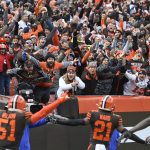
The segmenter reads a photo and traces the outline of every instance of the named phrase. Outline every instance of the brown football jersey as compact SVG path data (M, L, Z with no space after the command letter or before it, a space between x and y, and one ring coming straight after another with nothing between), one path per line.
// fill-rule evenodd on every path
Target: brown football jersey
M0 148L16 149L17 150L19 147L20 143L24 130L26 123L25 117L25 113L21 111L10 111L0 110Z
M120 125L122 125L122 117L118 115L112 113L108 111L102 111L101 110L97 111L89 112L87 115L88 119L89 119L92 130L91 137L91 143L96 144L103 144L107 146L108 145L112 134L114 130L115 129Z

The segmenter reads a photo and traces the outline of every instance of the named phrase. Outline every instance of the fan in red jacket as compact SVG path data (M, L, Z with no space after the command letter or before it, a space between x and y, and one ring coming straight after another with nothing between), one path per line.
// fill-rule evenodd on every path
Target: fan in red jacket
M10 76L6 73L7 69L11 69L11 62L13 59L13 55L11 55L7 52L8 50L8 48L6 44L0 44L0 94L3 95L9 95L10 80Z

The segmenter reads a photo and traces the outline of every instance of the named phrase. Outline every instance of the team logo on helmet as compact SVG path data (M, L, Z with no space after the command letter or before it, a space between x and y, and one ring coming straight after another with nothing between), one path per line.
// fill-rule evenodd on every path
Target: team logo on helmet
M99 102L98 107L100 109L108 111L113 111L115 109L115 105L113 101L113 98L109 95L105 95L107 96L103 96L101 101Z
M23 110L24 111L26 107L26 103L23 97L19 95L14 95L16 96L11 97L9 101L8 102L8 108L17 109Z

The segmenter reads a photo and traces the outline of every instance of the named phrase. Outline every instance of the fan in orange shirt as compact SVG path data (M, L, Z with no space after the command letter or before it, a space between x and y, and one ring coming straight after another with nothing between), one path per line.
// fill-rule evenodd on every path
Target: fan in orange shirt
M46 62L39 62L41 67L43 71L49 75L50 79L49 81L38 83L40 84L37 84L34 90L35 100L39 102L41 102L45 104L49 101L50 91L52 86L54 82L55 76L58 70L62 68L66 68L70 65L72 65L77 62L76 58L74 61L66 62L64 62L60 63L56 61L54 55L52 55L52 54L48 52L45 58ZM36 59L32 57L31 59Z

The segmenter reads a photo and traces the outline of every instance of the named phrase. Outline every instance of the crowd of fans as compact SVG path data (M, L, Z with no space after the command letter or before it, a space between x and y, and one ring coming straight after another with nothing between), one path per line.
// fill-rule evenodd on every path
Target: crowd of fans
M46 103L48 102L51 93L59 95L60 91L63 86L61 81L61 87L59 87L59 79L62 80L66 84L70 84L70 89L74 89L75 94L86 95L141 95L150 96L150 9L150 0L21 0L0 0L0 94L5 95L10 95L10 82L13 76L15 76L19 84L23 82L28 83L32 86L36 101ZM76 78L69 80L66 72L71 70L74 70L69 74L75 74L78 81L73 80ZM79 80L81 83L81 88L78 88ZM21 86L21 90L28 86ZM20 91L16 87L16 92Z

